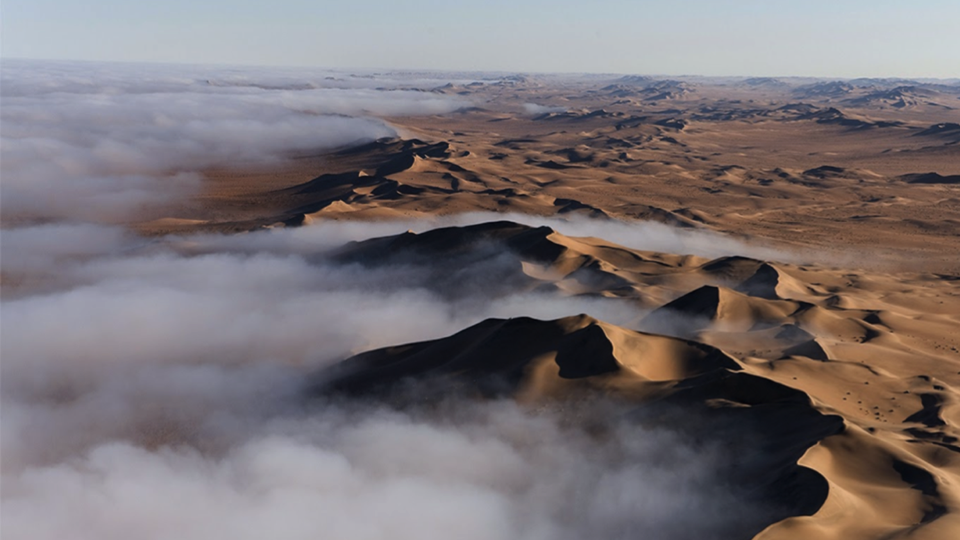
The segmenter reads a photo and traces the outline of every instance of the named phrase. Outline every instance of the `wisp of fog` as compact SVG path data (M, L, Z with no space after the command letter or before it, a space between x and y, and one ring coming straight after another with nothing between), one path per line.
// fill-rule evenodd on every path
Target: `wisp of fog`
M280 159L293 152L330 149L396 135L396 130L379 117L398 115L439 114L467 106L468 102L433 93L382 87L343 88L322 77L309 85L257 83L259 74L253 70L240 77L234 72L215 71L202 78L188 68L151 69L135 66L100 64L69 64L13 61L2 65L3 128L0 161L3 179L2 209L7 219L21 215L59 219L68 218L102 222L121 220L149 206L187 195L198 186L200 172L207 168L248 160ZM267 81L278 78L277 73L264 69Z

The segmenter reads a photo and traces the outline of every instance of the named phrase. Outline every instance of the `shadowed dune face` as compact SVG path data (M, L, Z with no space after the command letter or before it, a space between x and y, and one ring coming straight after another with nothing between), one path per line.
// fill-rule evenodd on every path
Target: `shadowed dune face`
M671 425L679 432L726 447L734 447L721 469L726 484L733 486L728 497L744 497L743 505L768 507L770 521L743 519L718 536L748 537L764 526L790 515L810 515L818 510L826 498L827 484L819 474L796 465L796 460L816 441L843 430L842 419L817 413L804 393L759 377L740 373L742 366L719 350L702 344L611 327L584 315L548 322L529 319L489 320L442 340L406 345L365 353L318 374L314 394L381 395L386 401L403 406L433 404L450 395L518 396L525 402L565 403L575 396L575 403L607 395L624 401L616 408L637 421L638 430L647 422L657 425Z
M952 538L960 528L960 329L957 86L923 81L587 77L210 71L3 63L2 366L3 533L23 538L477 538L846 539Z

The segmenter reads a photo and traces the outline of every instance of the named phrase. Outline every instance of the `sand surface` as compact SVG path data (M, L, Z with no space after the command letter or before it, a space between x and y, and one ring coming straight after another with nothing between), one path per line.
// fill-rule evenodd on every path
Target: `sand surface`
M371 219L422 214L446 214L482 210L550 215L575 214L631 220L654 220L682 227L700 227L792 247L807 247L862 266L883 259L910 270L959 272L955 233L960 222L956 184L960 183L960 101L953 86L950 93L906 87L898 93L933 96L900 104L872 98L872 88L854 88L833 98L821 96L803 86L782 89L731 83L722 86L668 81L657 83L668 90L652 96L648 88L638 84L578 85L531 81L524 84L444 88L434 91L466 96L483 105L444 116L388 119L405 135L402 140L383 141L328 156L302 156L282 166L259 169L253 164L210 172L206 194L194 202L202 207L177 209L175 217L208 219L211 228L226 230L308 219ZM522 106L531 102L568 111L530 114Z
M782 83L772 80L729 81L559 80L544 77L424 90L465 97L477 106L441 116L387 118L403 135L336 152L293 156L284 163L235 163L207 171L201 193L131 226L146 236L205 232L234 233L336 220L361 221L405 220L481 212L509 213L504 220L439 228L347 244L336 255L345 263L388 269L397 264L444 268L432 282L437 295L458 295L458 279L493 253L509 252L514 258L486 283L490 295L502 297L528 292L617 300L644 313L628 324L612 325L586 313L553 320L492 318L445 338L364 352L316 376L314 391L380 396L408 378L435 386L437 395L455 392L483 399L505 396L525 404L568 402L602 394L630 410L675 405L727 426L725 435L734 439L740 426L757 436L765 464L738 470L742 481L789 508L772 523L753 524L738 532L760 539L943 539L960 537L960 93L956 87ZM656 222L684 230L712 232L769 250L770 257L740 256L713 257L636 250L606 238L567 236L551 228L518 224L512 215Z

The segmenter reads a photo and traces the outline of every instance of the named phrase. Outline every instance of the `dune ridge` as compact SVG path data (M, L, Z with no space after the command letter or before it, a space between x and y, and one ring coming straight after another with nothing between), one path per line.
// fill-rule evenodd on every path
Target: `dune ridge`
M559 283L580 272L618 277L618 281L580 279L591 286L574 293L604 295L630 302L650 302L648 288L662 288L660 298L674 297L653 310L632 329L614 326L582 314L548 322L526 318L485 321L447 338L366 352L316 376L316 392L378 393L404 387L407 382L426 383L431 392L449 392L490 397L506 395L526 403L571 399L586 392L615 397L637 404L684 402L708 411L756 409L762 432L780 433L777 422L788 422L793 437L807 441L798 452L789 453L772 438L768 444L792 460L782 465L805 480L773 482L787 500L801 501L797 493L820 493L819 503L797 503L794 516L771 525L756 538L938 538L958 522L957 387L960 359L956 343L920 346L934 334L922 331L920 320L949 326L956 323L957 292L948 293L952 307L943 307L937 317L906 297L870 294L885 287L854 283L878 277L736 257L701 260L631 250L596 239L566 237L546 228L532 228L505 221L369 240L343 248L344 260L369 264L394 263L402 256L410 264L434 264L438 254L490 249L483 242L496 242L519 258L510 271L527 277L526 289L542 287L542 281ZM803 410L802 419L766 416L765 407L782 407L784 400ZM537 275L526 271L531 264L539 265Z

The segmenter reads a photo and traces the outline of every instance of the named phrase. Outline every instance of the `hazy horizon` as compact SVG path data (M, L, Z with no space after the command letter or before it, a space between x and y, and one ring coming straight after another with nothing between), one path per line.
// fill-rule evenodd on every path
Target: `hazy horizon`
M68 6L51 0L11 0L3 4L2 58L353 69L535 73L577 73L836 78L960 78L960 37L950 21L960 20L960 4L941 0L928 0L908 6L893 2L848 1L838 5L820 0L776 5L750 0L732 6L701 0L666 5L618 0L605 0L586 7L566 0L557 2L528 1L518 5L502 1L452 6L429 0L417 0L403 4L372 0L347 5L289 0L272 4L207 2L200 6L177 0L159 5L131 4L110 0L96 0Z
M853 76L777 75L761 75L749 73L737 73L710 75L698 73L620 72L558 71L535 71L436 69L409 67L336 67L317 65L276 65L229 63L199 63L159 61L93 60L62 58L1 57L3 62L24 64L69 65L86 64L120 68L126 67L145 66L160 68L171 68L223 70L276 72L298 71L342 74L346 76L379 76L391 74L437 76L437 80L444 80L442 76L452 78L456 76L481 75L493 80L504 76L519 75L554 77L576 77L595 78L640 76L656 79L673 78L678 79L733 80L755 78L766 78L788 80L796 80L798 85L808 81L897 80L924 82L960 83L960 75L948 77L887 75L883 76Z

